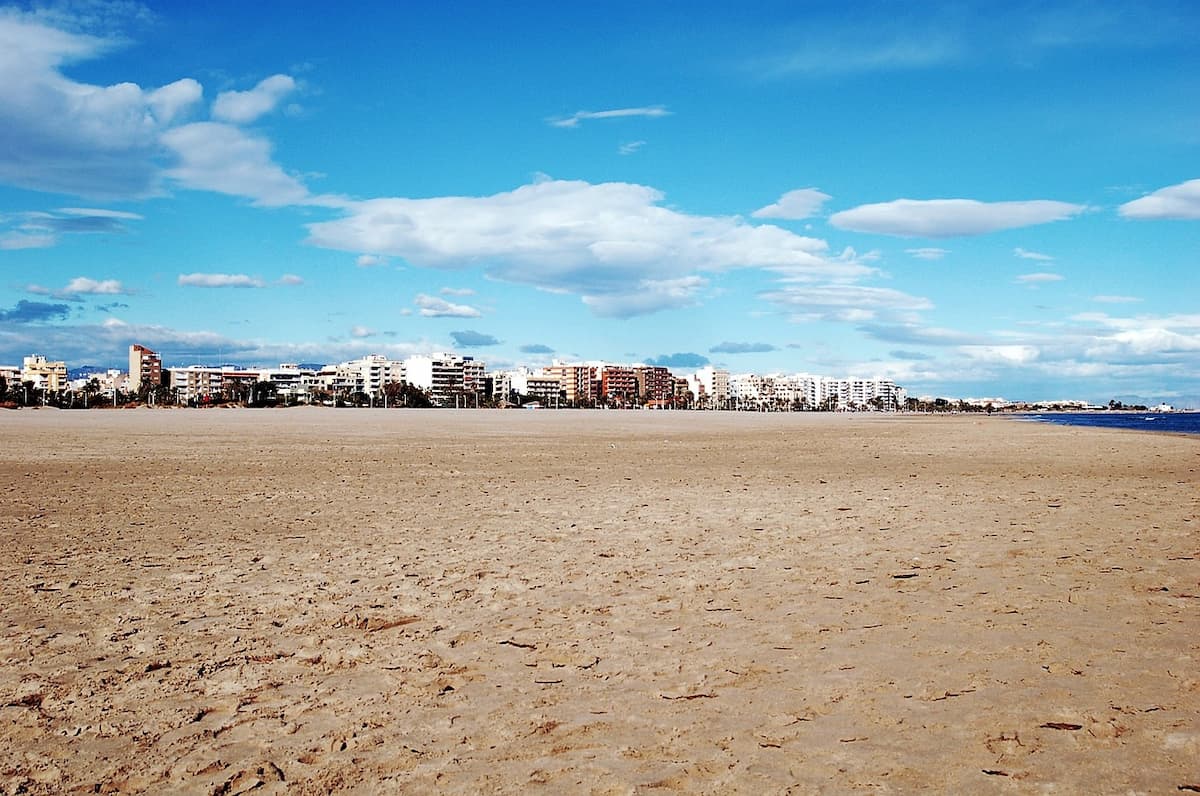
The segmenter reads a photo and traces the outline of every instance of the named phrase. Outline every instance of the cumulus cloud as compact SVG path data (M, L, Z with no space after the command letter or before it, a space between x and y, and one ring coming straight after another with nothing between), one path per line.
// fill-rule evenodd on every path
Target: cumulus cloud
M742 342L731 342L727 341L714 346L709 349L710 353L740 354L747 353L761 353L770 352L778 350L776 346L768 343Z
M492 335L470 330L463 330L461 331L451 331L450 335L457 345L464 348L493 346L499 344L501 341Z
M926 237L935 238L976 235L1069 219L1085 211L1087 206L1048 200L997 202L986 203L967 199L947 199L925 200L899 199L889 202L863 205L833 214L829 220L835 227L853 231L908 237Z
M1039 272L1019 275L1015 278L1018 284L1035 285L1062 281L1066 278L1059 274L1050 272Z
M906 253L918 259L927 260L939 260L949 253L948 249L933 247L922 247L918 248L905 249Z
M177 281L180 286L187 286L209 288L260 288L265 287L265 283L261 279L244 274L200 273L180 274Z
M375 255L363 254L356 257L356 265L361 268L368 268L384 264L387 259Z
M424 317L440 317L473 318L481 317L482 313L475 308L464 304L454 304L443 299L425 294L419 294L414 298L414 303L419 309L419 314Z
M150 196L157 192L159 135L201 99L201 85L189 77L149 91L129 81L103 87L68 79L61 70L65 65L93 59L116 47L116 40L65 31L46 24L34 16L10 10L0 10L0 139L0 181L32 190L108 198Z
M346 251L371 251L403 258L414 265L447 269L480 266L493 278L579 295L598 315L627 316L696 303L702 273L749 267L786 269L809 278L856 278L873 272L860 263L827 258L825 241L800 236L773 225L752 225L740 218L692 215L662 206L663 195L651 187L625 183L592 183L547 179L487 197L387 198L347 203L345 217L309 225L311 244Z
M350 333L351 336L359 339L368 337L378 334L375 330L362 325L356 325L351 328Z
M579 111L567 117L549 119L548 123L552 126L563 128L574 128L579 126L581 122L588 120L595 120L634 117L658 118L671 115L671 113L662 106L648 106L596 111Z
M118 279L97 280L87 277L76 277L68 282L63 288L54 289L35 284L27 285L26 290L31 293L50 296L61 299L78 301L80 295L119 295L131 293Z
M68 283L62 292L73 294L112 295L122 294L127 292L120 281L114 279L96 280L86 277L76 277Z
M1178 184L1162 188L1148 195L1119 206L1119 212L1123 217L1139 219L1200 219L1200 179L1194 179Z
M196 122L171 129L163 134L161 140L177 157L177 163L166 171L166 175L188 188L206 190L251 199L255 204L270 207L306 203L319 203L299 180L286 173L272 160L270 142L227 124L212 122Z
M261 81L252 89L245 91L227 91L219 94L213 104L212 113L213 118L238 124L247 124L274 110L284 98L296 89L296 82L292 77L282 74L276 74Z
M751 216L758 218L774 218L796 220L808 218L816 214L831 197L815 188L805 188L787 192L776 202L754 211Z

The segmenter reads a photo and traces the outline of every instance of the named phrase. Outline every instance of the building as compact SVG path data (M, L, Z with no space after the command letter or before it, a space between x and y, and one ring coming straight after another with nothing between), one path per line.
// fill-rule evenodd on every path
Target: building
M285 402L307 401L312 391L318 387L317 371L310 369L302 369L297 363L282 363L277 368L259 370L259 381L274 383L276 390L276 395Z
M666 367L638 365L633 368L637 381L637 390L642 401L648 406L662 406L674 403L675 399L675 388L674 377Z
M696 372L688 379L690 388L695 398L697 408L720 409L727 405L729 397L729 375L728 371L717 369L710 365Z
M537 401L549 406L558 406L563 399L560 381L556 377L548 376L541 371L532 371L523 367L515 370L492 373L493 383L493 397L499 400L511 401L525 399Z
M162 364L160 356L146 347L136 344L129 346L129 388L131 392L137 393L143 388L153 388L162 385Z
M588 364L567 364L556 361L552 365L542 368L543 375L558 380L565 399L569 405L590 405L599 397L601 388L600 380L597 376L597 366Z
M450 353L443 352L427 355L414 355L405 360L405 380L410 384L429 393L435 405L444 406L471 405L465 402L472 395L478 400L479 392L486 390L485 363L470 357L463 357Z
M641 405L640 393L637 375L633 368L625 366L605 364L600 369L600 395L608 405Z
M253 384L259 380L259 371L242 370L229 365L216 367L211 366L193 365L192 366L171 368L167 371L169 387L177 403L186 404L208 403L222 400L235 401L248 399Z
M35 389L40 389L49 392L59 392L65 389L67 385L67 367L65 361L51 361L39 354L34 354L24 358L20 378L22 382L32 382Z
M404 362L390 360L379 354L371 354L361 358L325 367L314 379L322 388L339 395L348 396L360 393L373 398L382 396L383 386L389 383L399 383L404 381L406 368Z

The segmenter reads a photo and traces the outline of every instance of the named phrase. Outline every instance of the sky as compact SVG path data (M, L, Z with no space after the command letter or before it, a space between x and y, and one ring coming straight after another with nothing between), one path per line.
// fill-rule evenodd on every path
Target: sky
M122 365L133 341L161 352L165 365L331 363L377 352L395 358L447 349L484 360L491 369L582 359L664 364L681 376L709 363L732 371L891 378L914 395L1141 401L1200 407L1200 11L1194 2L879 3L857 2L354 3L304 14L285 2L164 4L85 1L0 6L0 365L37 353L79 365Z

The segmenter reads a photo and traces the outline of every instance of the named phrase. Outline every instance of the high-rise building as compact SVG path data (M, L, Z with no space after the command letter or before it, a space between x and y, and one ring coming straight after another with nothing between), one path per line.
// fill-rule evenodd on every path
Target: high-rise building
M160 356L155 352L143 346L133 343L129 348L129 369L128 384L131 391L136 393L143 387L153 388L162 384L162 364Z

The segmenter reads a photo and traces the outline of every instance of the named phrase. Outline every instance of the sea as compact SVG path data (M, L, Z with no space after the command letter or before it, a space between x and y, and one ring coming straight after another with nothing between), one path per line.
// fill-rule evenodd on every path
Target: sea
M1067 425L1125 429L1163 433L1176 433L1200 435L1200 412L1172 412L1166 413L1144 412L1121 412L1093 411L1078 413L1060 412L1016 415L1017 419L1063 425Z

